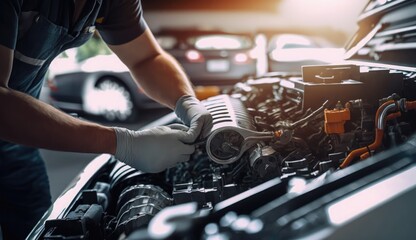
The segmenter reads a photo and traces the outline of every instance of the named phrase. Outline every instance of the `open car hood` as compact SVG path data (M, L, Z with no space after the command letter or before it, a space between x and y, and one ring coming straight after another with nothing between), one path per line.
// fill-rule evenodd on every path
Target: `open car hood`
M416 60L414 57L416 53L416 20L415 16L416 8L416 1L412 0L387 0L383 1L375 0L371 0L367 5L358 19L358 30L346 46L345 60L362 61L372 63L383 64L414 70L416 67Z

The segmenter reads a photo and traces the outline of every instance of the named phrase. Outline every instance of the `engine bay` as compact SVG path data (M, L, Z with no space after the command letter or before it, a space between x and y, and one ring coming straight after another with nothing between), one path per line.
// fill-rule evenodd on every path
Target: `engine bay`
M138 171L112 158L106 163L106 167L95 174L66 209L66 213L55 219L50 219L45 222L41 239L242 239L268 239L272 236L282 236L289 239L302 232L292 228L286 229L291 221L280 216L295 214L298 219L308 219L298 212L307 202L321 198L331 201L348 192L346 183L339 185L342 179L372 176L367 168L377 166L373 162L385 157L385 153L394 150L402 154L413 148L406 145L416 143L411 137L416 130L416 79L413 73L383 69L363 68L355 65L304 66L302 76L277 74L251 79L235 85L225 93L205 100L204 104L213 117L214 125L209 136L198 143L196 151L190 160L158 174L150 174ZM356 189L371 182L362 180L354 182ZM292 203L294 196L302 198L302 203ZM312 222L320 222L317 214ZM280 206L271 207L272 202ZM338 197L334 192L338 188ZM385 177L387 173L378 176Z

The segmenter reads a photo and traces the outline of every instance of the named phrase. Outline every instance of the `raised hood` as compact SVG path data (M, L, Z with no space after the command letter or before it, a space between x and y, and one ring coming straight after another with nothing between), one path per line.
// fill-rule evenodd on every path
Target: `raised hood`
M366 6L358 19L358 30L346 46L346 60L361 61L376 64L390 65L390 67L414 71L416 68L416 0L371 0Z

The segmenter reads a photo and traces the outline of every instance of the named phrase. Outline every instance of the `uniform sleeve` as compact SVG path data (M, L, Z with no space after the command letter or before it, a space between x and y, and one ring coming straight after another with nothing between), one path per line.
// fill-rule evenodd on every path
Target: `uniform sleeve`
M142 7L140 0L112 0L110 4L108 13L102 19L98 18L97 23L98 21L97 28L99 31L101 36L106 43L113 45L118 45L129 42L142 34L146 29L147 25L143 17ZM102 22L101 24L98 22Z
M23 0L1 0L0 3L0 44L8 48L13 49L15 48L17 39L18 31L18 25L19 17Z

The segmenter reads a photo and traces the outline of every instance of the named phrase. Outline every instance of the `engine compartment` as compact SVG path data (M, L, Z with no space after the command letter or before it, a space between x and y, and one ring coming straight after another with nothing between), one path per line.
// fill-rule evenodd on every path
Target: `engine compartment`
M378 166L372 159L382 159L388 149L403 153L399 146L407 145L416 129L416 81L415 74L384 69L361 68L355 65L305 66L302 76L279 74L249 80L235 85L224 94L207 99L203 102L213 116L214 125L209 136L198 143L196 151L190 160L158 174L143 173L113 159L108 161L107 169L94 177L68 208L68 214L45 222L41 239L163 239L167 238L188 239L269 239L279 229L279 233L288 238L298 231L285 229L290 221L276 221L279 217L301 208L307 202L323 197L334 200L338 198L328 194L338 188L345 195L347 185L338 183L343 179L355 177L348 168L353 168L356 174L366 168L356 169L354 165ZM289 204L294 195L303 199L301 205ZM354 182L356 188L372 182L368 179ZM173 230L167 219L176 222ZM278 222L279 228L265 225ZM278 204L279 208L271 208L272 201ZM361 177L370 176L368 169ZM319 181L320 187L313 186Z

